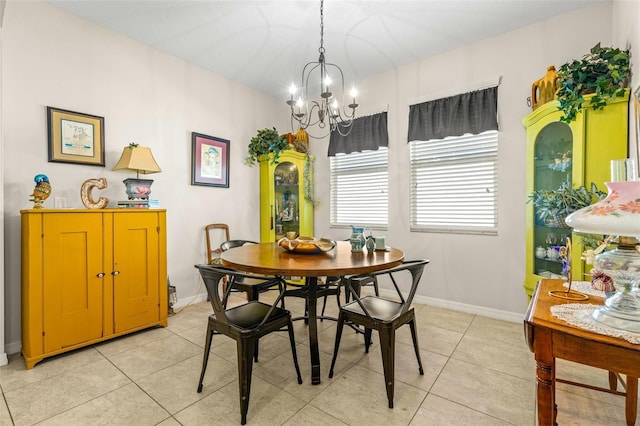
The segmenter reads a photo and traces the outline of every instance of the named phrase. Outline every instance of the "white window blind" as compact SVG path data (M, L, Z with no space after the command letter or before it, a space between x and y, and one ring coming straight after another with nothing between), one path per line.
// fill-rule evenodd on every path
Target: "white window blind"
M375 226L387 226L388 220L388 149L382 147L375 151L356 152L348 154L340 154L330 157L330 172L331 178L330 198L331 202L330 213L331 225L346 225L353 224Z
M421 231L497 234L497 163L498 131L493 130L474 135L468 134L461 136L410 142L411 194L411 229Z

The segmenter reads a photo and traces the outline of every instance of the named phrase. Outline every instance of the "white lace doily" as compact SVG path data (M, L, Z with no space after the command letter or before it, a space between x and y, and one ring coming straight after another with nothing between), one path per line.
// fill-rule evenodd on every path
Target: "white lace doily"
M602 307L602 305L573 303L575 304L569 304L555 305L551 307L551 313L556 317L574 326L588 330L600 334L624 339L630 343L635 344L640 344L640 333L636 333L609 327L593 320L591 315L595 309Z
M572 281L571 289L584 294L602 297L605 297L605 293L603 291L597 290L593 288L590 282L584 281ZM566 288L568 288L568 283L566 282L562 285Z

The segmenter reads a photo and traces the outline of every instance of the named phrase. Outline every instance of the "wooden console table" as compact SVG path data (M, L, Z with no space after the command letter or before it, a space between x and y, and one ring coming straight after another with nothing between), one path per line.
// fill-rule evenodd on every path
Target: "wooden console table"
M581 303L604 304L603 298L590 296L588 301L578 302L549 296L549 290L563 290L563 280L542 279L537 285L527 311L524 322L525 336L530 349L534 353L536 364L538 425L556 425L557 407L555 401L555 382L558 381L625 396L625 412L627 425L634 425L637 411L638 381L640 374L640 345L635 345L621 339L595 333L591 331L572 326L552 315L550 309L554 305L569 303ZM556 379L555 362L556 357L609 371L609 381L611 389L607 389L563 380ZM617 374L627 375L626 392L615 391Z

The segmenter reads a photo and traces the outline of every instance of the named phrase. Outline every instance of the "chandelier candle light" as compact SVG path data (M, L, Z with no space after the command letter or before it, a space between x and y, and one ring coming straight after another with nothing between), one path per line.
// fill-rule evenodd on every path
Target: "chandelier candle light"
M612 278L617 292L606 300L604 306L595 310L592 315L593 319L601 323L616 328L640 333L640 299L638 293L638 287L640 283L640 242L636 239L640 237L640 183L633 160L612 160L612 179L628 179L624 181L607 182L608 194L606 198L592 205L576 211L566 218L566 223L579 232L617 236L612 242L616 246L613 250L602 252L596 256L593 265L596 270Z
M349 111L338 103L338 97L331 91L340 88L339 96L344 106L344 93L345 89L343 72L340 67L335 64L326 62L325 57L323 15L324 17L323 0L320 1L320 46L318 50L320 54L317 62L309 62L304 66L300 83L300 95L296 96L298 89L293 83L290 88L290 97L287 103L291 109L292 129L295 120L301 128L306 130L309 126L318 125L321 129L325 128L328 121L330 131L337 131L340 135L345 136L349 134L356 115L355 111L358 106L356 99L357 93L356 89L352 88L350 94L352 101L348 106ZM319 70L320 94L320 100L310 100L310 80L312 75L316 75L315 70ZM334 78L339 77L339 83L334 83ZM317 120L314 116L314 109L317 113Z

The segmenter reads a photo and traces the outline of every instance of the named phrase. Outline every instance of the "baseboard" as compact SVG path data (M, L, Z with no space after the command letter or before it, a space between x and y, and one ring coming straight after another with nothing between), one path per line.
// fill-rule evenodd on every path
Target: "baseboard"
M422 304L444 308L453 310L487 317L517 323L522 322L524 318L524 314L505 311L457 302L417 295L414 298L414 302ZM395 290L384 289L380 289L380 293L388 297L397 297Z
M525 314L504 311L456 302L423 296L416 295L414 301L418 303L454 310L511 322L522 322ZM190 298L183 298L178 300L173 306L174 310L180 309L188 305L203 302L207 300L207 295L203 293ZM0 353L0 365L5 365L7 362L7 354L12 354L20 352L21 348L21 341L5 344L5 354ZM381 294L391 297L397 297L395 290L380 289Z
M198 303L203 302L207 300L207 294L205 293L200 293L195 296L189 297L191 298L186 298L178 299L178 301L173 305L173 309L175 310L180 309L189 305Z
M5 346L5 352L4 356L6 357L7 354L11 355L12 354L19 353L21 350L21 341L14 341L16 342L6 343ZM5 364L0 364L0 365L4 365Z

